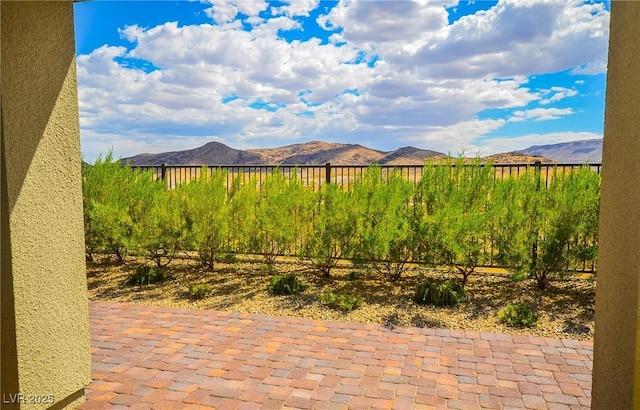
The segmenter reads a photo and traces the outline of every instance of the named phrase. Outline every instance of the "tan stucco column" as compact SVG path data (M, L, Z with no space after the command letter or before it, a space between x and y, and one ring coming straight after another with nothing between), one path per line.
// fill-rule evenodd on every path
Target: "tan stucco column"
M1 371L0 402L3 408L60 408L74 405L84 399L84 387L91 382L90 353L84 253L80 150L73 14L73 2L21 2L1 1L0 5L1 27L1 100L2 143L1 164L1 247L2 251L0 293L1 319Z
M640 3L632 1L612 1L606 98L599 241L599 253L597 287L592 409L640 409L640 281L640 7Z

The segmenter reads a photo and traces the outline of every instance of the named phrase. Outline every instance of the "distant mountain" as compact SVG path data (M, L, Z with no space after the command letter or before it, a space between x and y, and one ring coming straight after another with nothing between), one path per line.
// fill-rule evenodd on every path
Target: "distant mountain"
M545 157L534 155L529 155L521 152L515 151L513 152L501 153L495 154L482 158L483 162L492 161L493 164L514 164L533 163L539 161L542 163L551 163L555 162Z
M385 164L423 164L427 158L433 157L437 159L447 157L443 153L411 147L406 147L393 151L388 152L376 150L357 144L328 143L319 141L312 141L307 143L290 145L276 148L241 150L234 149L218 142L210 142L200 147L188 150L153 154L145 153L122 159L123 164L128 162L132 165L158 165L163 163L167 165L296 165L331 163L335 165L356 165L376 163Z
M536 155L545 157L557 162L585 163L583 162L598 163L602 161L602 139L589 139L564 143L552 144L548 145L532 146L518 152L530 155Z
M203 146L192 149L180 151L176 151L154 154L145 153L122 159L123 163L129 162L132 165L158 165L162 164L171 165L223 165L246 164L264 165L265 163L262 157L258 154L251 152L231 148L224 144L217 142L209 142Z
M248 151L262 156L264 160L272 164L294 165L299 164L323 164L328 162L339 165L356 164L369 164L374 162L378 162L385 156L386 152L371 149L358 144L329 143L318 141L313 141L303 144L296 144L283 147L266 149L253 149Z
M424 164L426 159L431 158L436 160L446 158L447 155L436 151L420 149L411 146L407 146L386 154L379 162L380 164L391 165L420 165Z
M328 162L334 165L359 165L377 163L384 165L423 165L427 159L439 160L449 158L445 153L408 146L392 151L380 151L357 144L329 143L320 141L312 141L306 143L289 145L276 148L241 150L234 149L218 142L210 142L200 147L187 150L153 154L145 153L122 159L123 164L128 162L132 165L158 165L162 164L171 165L321 165ZM483 162L490 160L497 164L512 163L531 163L537 160L547 163L554 161L529 151L540 147L531 147L526 150L497 154L483 158ZM561 144L541 147L554 147Z

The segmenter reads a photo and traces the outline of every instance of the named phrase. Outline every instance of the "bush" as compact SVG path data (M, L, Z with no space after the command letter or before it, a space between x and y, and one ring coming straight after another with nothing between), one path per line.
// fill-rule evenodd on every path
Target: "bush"
M348 292L344 291L336 292L330 291L328 292L322 292L320 296L322 302L331 308L341 310L346 312L354 310L360 306L365 299L355 294L355 292Z
M137 267L135 273L131 274L124 282L125 285L136 286L142 286L159 283L167 279L167 276L165 272L159 268L146 265L141 266Z
M278 295L284 295L300 293L304 291L308 286L301 281L293 274L286 275L279 275L272 277L272 278L268 286L268 289L271 294Z
M330 272L337 264L340 259L348 259L352 254L354 243L358 235L357 230L356 217L358 210L354 209L354 205L352 192L346 191L332 183L322 185L319 192L315 193L311 218L313 225L304 242L302 254L326 277L330 277Z
M186 230L186 242L190 248L198 251L199 257L203 265L211 269L229 247L229 201L227 201L226 184L227 172L219 170L209 170L203 166L199 179L179 188L181 205L186 214L185 220Z
M193 299L197 300L202 299L206 297L211 294L212 290L212 286L208 284L189 284L189 296Z
M255 229L252 236L252 249L263 255L267 264L273 265L278 256L297 253L297 247L303 235L308 229L308 223L310 219L312 191L304 186L301 179L297 177L297 170L289 177L285 176L279 169L275 169L269 174L259 190L259 199L255 208Z
M535 327L537 324L538 316L528 304L509 304L498 312L497 316L501 322L508 326L515 327Z
M553 177L548 188L538 188L541 182L540 172L531 168L526 174L513 179L502 181L497 185L495 202L499 211L494 222L496 226L494 240L499 252L497 259L504 266L523 273L527 276L535 279L539 288L545 290L549 284L551 277L565 277L573 267L585 260L595 260L597 253L598 226L600 185L600 176L591 170L589 166L583 167L562 173L557 170L552 171Z
M466 285L470 275L474 273L477 266L483 266L489 262L489 254L486 249L493 209L488 206L494 183L491 164L481 164L479 157L469 164L461 157L455 160L436 165L432 163L425 166L420 182L416 190L413 226L419 238L427 238L428 243L420 244L418 240L416 252L421 255L423 261L433 266L442 265L448 266L460 275L462 286Z
M385 176L383 170L378 166L372 166L367 169L362 177L356 180L353 185L352 207L355 211L355 222L357 226L357 238L354 242L354 257L362 262L366 263L392 281L396 281L407 268L407 262L414 258L415 242L417 238L410 226L410 205L414 188L413 184L395 170Z
M89 260L93 260L93 253L104 253L114 255L119 263L123 263L131 244L131 236L133 229L133 222L129 211L137 200L133 192L140 178L151 178L151 174L135 172L128 166L122 167L120 161L114 159L111 151L105 157L99 156L93 165L87 165L82 168L84 221L86 254Z
M465 297L464 290L460 283L451 281L435 279L429 279L418 285L414 297L414 302L418 304L437 306L457 306L464 301Z

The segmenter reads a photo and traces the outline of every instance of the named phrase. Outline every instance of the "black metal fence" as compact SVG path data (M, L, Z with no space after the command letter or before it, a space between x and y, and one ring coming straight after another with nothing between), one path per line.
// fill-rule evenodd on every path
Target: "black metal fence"
M323 165L206 165L208 171L218 169L227 170L227 187L230 188L234 178L241 177L247 180L255 179L258 185L265 181L267 176L276 170L289 177L297 174L298 178L307 186L317 189L324 183L334 183L346 186L352 181L360 177L370 165L334 165L327 163ZM548 186L554 175L565 171L583 166L583 163L568 163L554 164L536 162L532 163L492 164L495 178L504 178L521 174L528 169L535 168L541 177L541 185ZM203 165L135 165L130 168L142 171L152 171L154 178L160 179L166 182L168 188L176 187L198 178L202 171ZM387 177L394 171L400 173L408 179L417 184L421 178L424 165L379 165L382 175ZM601 173L601 163L587 164L596 172ZM436 166L452 166L450 165L432 165Z
M311 187L315 190L327 183L340 184L345 187L352 181L362 176L369 165L333 165L327 163L323 165L206 165L208 173L215 169L227 171L226 178L227 189L230 189L235 178L241 177L247 181L254 179L258 185L262 184L270 173L277 171L288 177L296 175L307 186ZM537 162L530 163L492 164L494 179L506 178L519 175L533 169L539 177L539 188L548 187L554 176L585 165L581 163L564 163L558 164ZM131 166L132 169L142 171L152 171L154 178L165 181L167 188L171 189L199 178L204 166L188 165L163 165L139 165ZM398 172L409 180L416 184L420 181L424 165L379 165L382 175L388 177L393 172ZM576 266L569 267L572 271L591 272L596 272L596 262L592 260L584 260ZM499 267L494 259L494 246L492 238L486 238L484 251L489 255L489 267ZM597 173L601 172L601 163L587 164ZM433 166L456 166L450 164Z

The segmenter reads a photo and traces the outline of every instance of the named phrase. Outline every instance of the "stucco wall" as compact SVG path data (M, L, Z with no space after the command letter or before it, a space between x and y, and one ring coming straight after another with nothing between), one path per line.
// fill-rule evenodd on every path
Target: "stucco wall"
M612 2L606 100L599 238L599 254L596 305L592 409L633 409L634 393L640 395L639 331L640 263L640 125L638 118L640 107L640 2ZM640 398L636 398L635 408L640 408Z
M91 381L83 228L77 90L73 22L73 4L69 2L13 2L1 1L2 165L3 201L2 206L2 384L3 402L7 400L7 387L17 388L27 399L32 395L53 395L56 402L67 403L83 395L83 387ZM49 404L23 405L20 408L48 408Z

